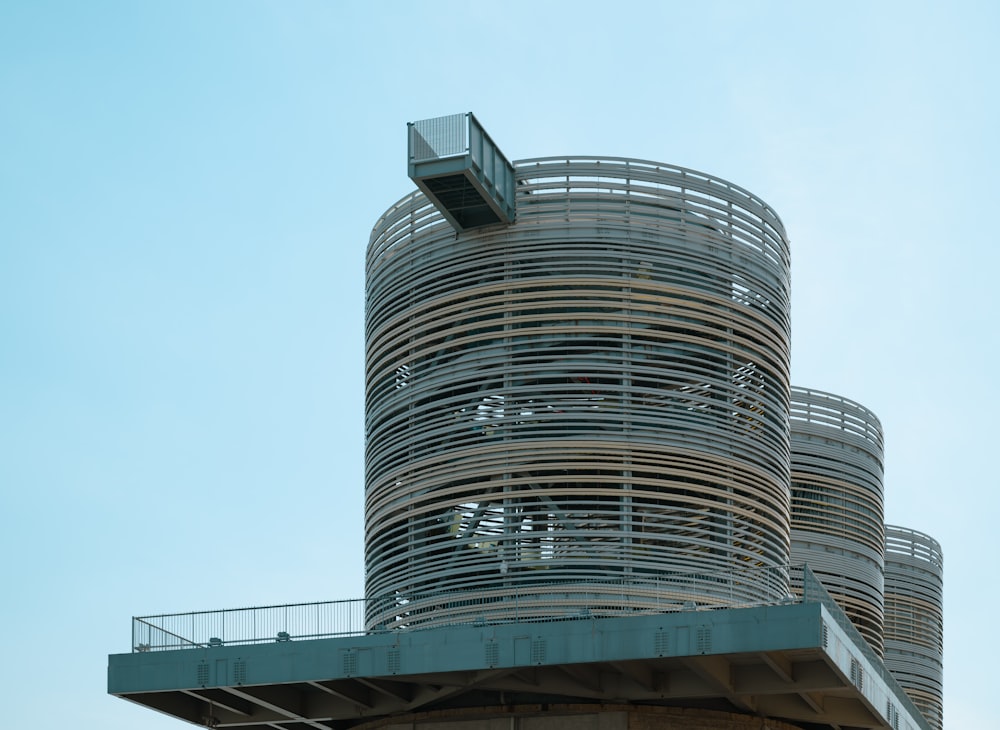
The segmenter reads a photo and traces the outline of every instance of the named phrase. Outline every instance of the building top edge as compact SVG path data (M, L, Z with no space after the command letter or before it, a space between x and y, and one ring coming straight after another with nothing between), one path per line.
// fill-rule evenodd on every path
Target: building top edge
M690 168L639 158L608 156L561 155L523 159L512 162L519 195L525 194L524 184L539 173L547 172L546 168L563 168L578 172L582 179L601 176L601 166L606 167L608 181L635 173L637 178L645 177L645 181L666 185L676 185L678 180L690 181L689 189L697 191L700 196L716 197L760 216L763 225L774 231L784 243L784 258L788 255L788 237L784 224L776 210L759 196L745 188L720 177ZM432 211L440 216L423 191L416 189L405 195L388 207L378 219L373 227L369 245L376 240L387 222L400 217L417 215L423 219ZM655 180L656 176L662 176L663 180ZM425 214L422 210L425 206L429 209Z
M561 163L573 165L599 164L622 165L659 172L682 175L708 184L720 186L739 194L768 210L774 217L780 219L773 207L768 204L759 196L742 186L734 183L725 178L699 170L661 161L639 158L599 155L554 155L541 157L519 159L512 162L516 172L525 173L529 167Z
M863 415L868 424L881 431L882 425L876 413L869 408L854 400L838 394L823 390L793 385L791 389L791 401L794 410L795 403L806 405L821 405L825 407L832 408L842 413L854 415Z
M886 554L887 560L892 556L906 556L920 559L943 568L943 551L940 543L929 534L913 529L896 525L885 524L886 540Z

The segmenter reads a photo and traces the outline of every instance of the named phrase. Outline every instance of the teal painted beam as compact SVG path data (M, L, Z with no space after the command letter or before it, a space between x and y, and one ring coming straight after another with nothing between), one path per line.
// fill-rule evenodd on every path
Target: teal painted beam
M823 630L820 603L774 606L531 623L481 626L464 625L389 634L190 649L113 655L109 657L109 692L118 695L236 685L277 684L364 677L385 677L475 671L489 668L611 662L712 654L723 655L821 648Z

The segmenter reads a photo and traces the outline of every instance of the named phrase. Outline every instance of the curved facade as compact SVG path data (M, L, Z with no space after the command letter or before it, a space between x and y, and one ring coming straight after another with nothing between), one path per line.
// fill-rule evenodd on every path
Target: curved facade
M940 544L928 535L902 527L886 525L885 597L885 664L931 725L939 730L943 727L943 557Z
M860 404L832 394L803 388L791 388L791 553L793 563L807 563L874 650L881 656L883 649L884 489L883 485L884 459L882 427L876 416Z
M788 523L789 251L782 223L767 205L741 188L694 171L651 162L605 158L549 158L515 162L517 222L457 233L421 193L410 194L385 213L373 230L367 258L366 372L366 594L388 602L369 616L369 622L437 623L483 617L493 599L528 594L538 615L561 615L626 581L631 607L690 601L710 603L772 600L787 594ZM481 598L474 608L455 601L421 598L431 593L472 590Z

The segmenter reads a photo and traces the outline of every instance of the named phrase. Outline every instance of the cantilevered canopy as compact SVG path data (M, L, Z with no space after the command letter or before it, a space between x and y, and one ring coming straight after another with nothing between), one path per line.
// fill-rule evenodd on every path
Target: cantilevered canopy
M927 729L912 707L821 603L797 604L600 618L581 617L535 624L467 625L349 637L143 652L110 656L109 692L195 724L224 728L341 729L393 715L454 708L557 703L609 703L627 700L633 705L690 706L783 719L806 728Z
M512 222L515 216L514 168L470 112L414 122L408 125L408 175L458 231L496 224Z

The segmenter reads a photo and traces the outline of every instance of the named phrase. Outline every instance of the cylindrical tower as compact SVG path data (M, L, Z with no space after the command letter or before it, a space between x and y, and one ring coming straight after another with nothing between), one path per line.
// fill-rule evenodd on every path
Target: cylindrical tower
M516 222L456 232L421 193L410 194L386 212L374 227L367 258L366 373L366 593L386 602L369 613L370 623L442 623L488 617L516 603L521 614L554 615L601 605L656 606L774 600L787 594L788 543L789 248L781 221L767 205L744 189L701 173L653 162L605 158L546 158L516 162ZM473 591L477 598L433 598L429 593Z
M791 554L793 563L807 563L866 640L880 656L883 651L884 488L883 484L884 458L882 429L879 420L871 411L857 403L829 393L801 388L791 388Z
M885 664L931 725L938 730L943 727L943 557L940 544L928 535L902 527L886 525L885 598Z

